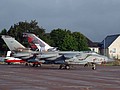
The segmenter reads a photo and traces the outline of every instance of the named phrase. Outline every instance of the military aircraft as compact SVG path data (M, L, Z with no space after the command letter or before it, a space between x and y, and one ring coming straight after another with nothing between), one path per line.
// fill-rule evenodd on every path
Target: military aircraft
M38 38L36 35L27 33L24 35L27 36L29 41L31 41L32 44L36 45L37 49L39 49L39 51L33 51L29 48L26 48L21 44L13 38L9 36L2 35L2 38L5 42L9 48L12 52L13 57L21 58L22 59L28 61L26 62L30 62L34 63L33 66L39 66L37 65L42 63L44 64L48 63L46 64L60 64L60 68L59 66L60 69L66 68L64 69L70 69L70 66L76 64L84 64L86 66L90 64L92 65L92 68L93 70L96 69L96 64L101 64L103 62L107 62L111 61L108 57L100 55L96 53L90 52L84 52L80 51L82 52L74 51L59 51L55 50L55 48L50 46L46 43ZM46 51L47 49L47 53Z
M70 65L77 64L84 64L84 66L87 66L91 64L92 66L93 71L95 68L96 70L96 64L100 64L104 62L109 62L114 60L108 58L108 57L101 55L98 54L94 52L84 52L80 51L82 52L74 51L57 51L56 48L52 47L39 38L34 34L28 33L24 33L24 37L27 37L28 41L31 45L36 45L36 49L40 49L38 50L43 53L40 54L36 56L40 59L43 58L44 58L45 61L51 61L55 63L55 61L58 61L59 60L60 63L60 61L64 62L62 64L61 62L60 69L64 68L69 69L70 67ZM57 57L55 57L51 59L51 57L49 57L51 52L52 52L53 56L56 54L58 54L55 56L59 56L62 57L62 60L60 59L57 60L55 58ZM48 52L43 52L43 51L47 51Z

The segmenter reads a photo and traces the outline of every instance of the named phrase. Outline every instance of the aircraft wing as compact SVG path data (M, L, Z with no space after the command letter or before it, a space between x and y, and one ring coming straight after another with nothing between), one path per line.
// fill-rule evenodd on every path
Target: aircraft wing
M46 53L41 53L37 55L37 58L41 59L45 59L55 58L60 55L56 52L44 52ZM53 59L53 60L54 60L55 59Z
M60 57L64 57L64 59L69 59L75 57L80 54L80 52L68 51L58 51L54 52L42 52L42 53L37 55L37 56L39 59L43 59L47 60L45 59L50 60L56 60L56 58Z
M60 51L59 54L62 55L67 59L69 59L77 56L81 53L77 51Z

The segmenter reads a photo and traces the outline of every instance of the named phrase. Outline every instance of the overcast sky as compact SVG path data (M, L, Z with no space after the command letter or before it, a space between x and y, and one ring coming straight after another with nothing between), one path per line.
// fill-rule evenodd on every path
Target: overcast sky
M4 29L5 27L8 31L9 27L21 21L23 21L27 20L28 22L32 20L36 20L37 21L39 26L41 27L42 26L45 30L46 28L46 32L50 32L51 30L59 28L64 29L68 29L73 32L76 31L80 32L89 38L90 40L95 41L101 42L107 35L118 34L120 34L120 0L0 0L0 30Z

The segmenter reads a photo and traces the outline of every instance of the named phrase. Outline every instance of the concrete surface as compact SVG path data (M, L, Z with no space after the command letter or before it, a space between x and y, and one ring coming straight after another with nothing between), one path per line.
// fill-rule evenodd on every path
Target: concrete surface
M92 69L88 67L78 66L73 67L71 70L59 70L57 65L45 65L42 67L27 67L23 65L0 65L0 90L120 90L120 66L97 66L97 68L96 70L92 70Z

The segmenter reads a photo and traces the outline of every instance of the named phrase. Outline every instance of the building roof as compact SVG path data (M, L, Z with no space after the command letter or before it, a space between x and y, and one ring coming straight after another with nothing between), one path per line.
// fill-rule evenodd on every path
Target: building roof
M118 37L119 35L120 37L120 34L115 34L117 35L108 35L101 43L101 48L108 48Z
M99 47L100 43L98 42L92 42L90 39L86 38L87 40L88 47Z

